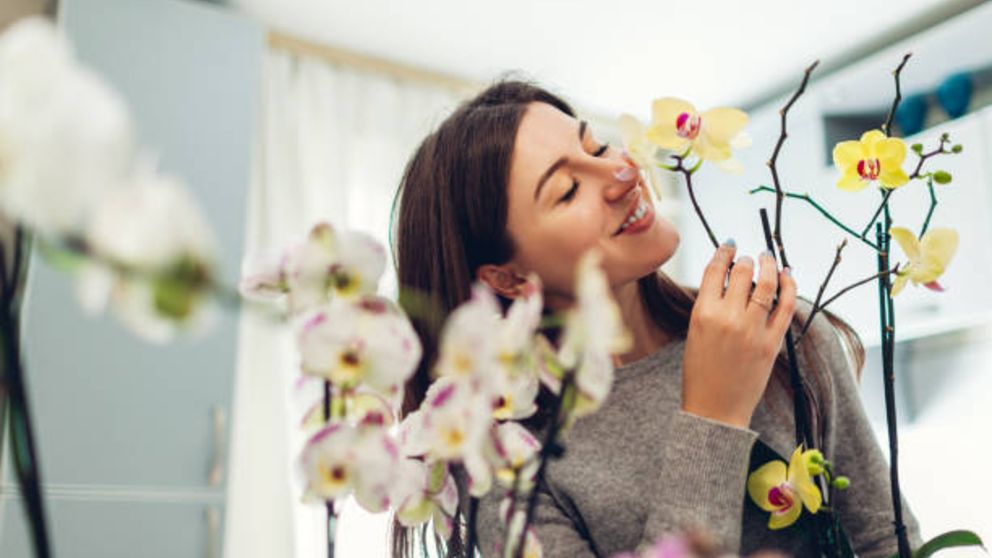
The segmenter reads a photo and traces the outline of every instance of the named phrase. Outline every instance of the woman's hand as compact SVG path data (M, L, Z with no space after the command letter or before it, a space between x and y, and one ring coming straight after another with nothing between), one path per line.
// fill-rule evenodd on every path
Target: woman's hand
M751 294L755 263L749 256L740 257L733 266L726 290L723 285L736 250L732 244L725 243L718 248L706 268L691 315L684 352L682 406L684 411L740 427L748 427L753 413L764 391L795 309L796 297L795 281L787 271L778 272L774 258L768 251L759 256L760 267L757 284ZM777 305L772 307L779 284L781 288Z

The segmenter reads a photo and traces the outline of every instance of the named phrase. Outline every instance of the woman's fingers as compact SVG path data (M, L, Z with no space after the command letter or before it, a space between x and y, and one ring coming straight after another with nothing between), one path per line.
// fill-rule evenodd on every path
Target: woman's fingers
M779 273L778 279L781 287L779 293L779 297L778 304L769 317L769 324L775 338L781 340L784 336L787 329L791 323L796 305L797 289L795 281L789 272L787 268Z
M748 256L741 256L734 264L734 266L730 273L730 277L724 298L733 310L744 310L750 293L754 271L755 264L752 258Z
M756 285L747 304L748 312L767 318L773 307L774 301L778 287L778 271L776 262L770 251L765 251L759 257L760 268Z
M722 297L727 271L737 249L731 240L723 244L714 252L713 256L705 269L698 293L698 297L702 299L718 299Z

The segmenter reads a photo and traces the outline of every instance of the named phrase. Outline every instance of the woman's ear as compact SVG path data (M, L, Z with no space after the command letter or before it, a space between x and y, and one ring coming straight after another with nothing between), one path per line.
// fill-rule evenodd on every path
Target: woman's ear
M496 293L506 298L514 299L519 297L528 293L528 282L526 277L516 272L507 265L484 264L478 268L476 275L478 280L484 282Z

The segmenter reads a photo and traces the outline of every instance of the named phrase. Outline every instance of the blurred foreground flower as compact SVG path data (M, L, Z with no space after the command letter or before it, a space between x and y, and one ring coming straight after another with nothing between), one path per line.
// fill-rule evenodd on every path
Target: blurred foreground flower
M812 480L806 457L801 446L796 448L791 457L788 467L781 461L770 461L749 475L747 483L748 492L752 500L762 509L771 512L768 526L771 530L779 529L792 525L800 516L804 504L811 513L817 513L822 503L821 493Z
M168 341L180 329L201 329L211 322L211 289L214 282L216 251L214 238L206 220L182 183L176 179L158 174L150 168L145 168L132 178L129 186L117 188L102 199L85 232L86 251L96 258L84 263L79 276L78 291L83 307L93 313L102 311L108 303L119 318L139 335L154 341Z
M859 191L876 180L882 188L893 189L906 184L909 178L902 168L906 153L906 147L902 139L886 137L880 130L871 130L863 134L859 140L845 141L837 144L833 151L833 162L843 174L836 184L840 189L848 191Z
M912 281L914 285L922 285L934 291L943 291L944 287L936 281L943 274L957 250L959 237L956 230L949 228L931 228L919 239L908 229L901 227L892 227L888 233L896 240L910 261L899 270L891 288L891 296L896 296L904 287L907 281Z
M662 199L662 192L656 175L657 169L663 162L666 157L664 151L647 139L647 132L642 122L634 116L627 114L622 114L619 118L617 124L620 132L623 145L629 161L645 174L652 191L657 200Z
M595 251L589 251L581 258L576 271L576 304L567 314L562 344L558 358L563 369L575 368L575 385L577 389L577 397L573 411L574 418L593 412L600 407L612 388L614 368L612 356L627 351L631 344L631 338L623 323L619 308L614 300L605 275L601 267L601 255Z
M125 104L121 97L92 72L76 63L69 47L52 23L42 18L24 18L0 36L0 209L12 217L49 236L78 233L94 206L108 190L118 187L126 178L134 151L132 123Z
M652 107L652 122L646 133L646 138L658 147L669 150L680 156L691 152L702 160L715 162L728 172L741 172L740 164L733 159L733 150L747 147L750 143L750 137L743 131L748 121L747 113L735 108L715 108L699 114L691 103L677 98L667 97L655 100Z

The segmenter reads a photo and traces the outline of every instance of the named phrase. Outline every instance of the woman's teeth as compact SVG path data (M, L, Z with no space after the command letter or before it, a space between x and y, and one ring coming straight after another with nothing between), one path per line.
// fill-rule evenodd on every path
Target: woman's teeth
M642 198L639 202L637 207L628 219L624 222L620 228L621 232L645 215L648 209L646 202Z

